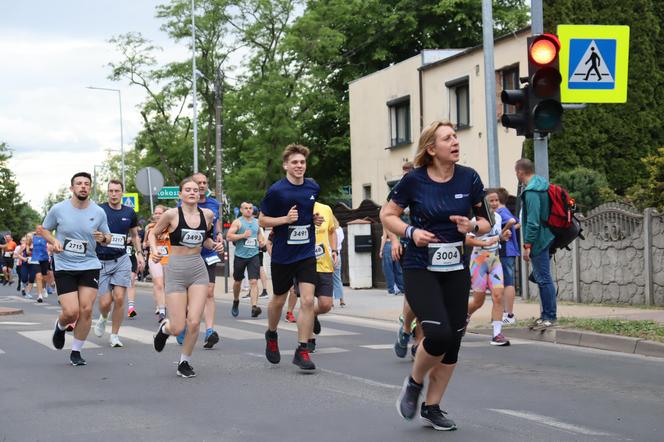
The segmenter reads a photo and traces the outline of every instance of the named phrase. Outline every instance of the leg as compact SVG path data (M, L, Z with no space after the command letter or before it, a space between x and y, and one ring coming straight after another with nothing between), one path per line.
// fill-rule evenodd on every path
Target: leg
M120 327L124 318L124 299L127 288L119 286L115 286L112 291L112 296L114 305L112 315L112 334L117 335Z
M468 305L468 315L474 314L477 310L483 306L485 300L486 294L484 291L479 291L477 292L473 291L472 298Z
M313 283L301 282L299 283L300 295L300 310L297 321L298 335L298 342L306 344L313 330L314 314L314 294L315 286Z
M207 292L207 285L200 285L191 285L187 290L187 295L186 332L182 352L185 356L191 356L194 346L199 334L201 317L206 306Z
M250 291L250 295L251 305L253 306L257 306L258 298L258 288L257 279L250 279L249 281Z
M266 273L262 264L260 266L260 277L262 289L262 291L266 291L267 289L267 277Z
M426 396L425 403L428 405L440 403L448 385L456 365L457 364L445 364L439 363L430 370L429 375L429 384Z
M536 255L531 257L533 272L539 288L542 311L542 319L545 320L555 321L557 319L556 304L556 293L550 270L550 259L547 246L543 251Z
M187 311L187 296L186 292L173 292L166 295L166 302L168 317L168 323L161 328L165 334L178 336L184 329L186 321Z
M75 338L81 341L85 341L89 333L91 325L93 305L97 295L97 289L95 288L83 286L79 286L78 291L78 296L79 310L78 319L76 322L76 326L73 333Z
M383 248L382 266L385 278L388 294L394 294L394 287L395 285L393 269L391 253L391 243L387 242Z
M295 307L297 303L297 296L296 292L295 287L294 287L289 290L288 297L288 304L287 311L291 313L293 313Z
M61 311L58 317L58 323L63 330L68 324L70 324L78 321L80 309L79 304L78 291L63 294L58 296L61 308Z
M399 261L394 261L393 259L393 264L394 278L398 293L404 293L404 286L402 269Z
M206 298L204 312L204 317L206 329L213 329L214 323L214 319L216 308L214 293L215 284L210 283L207 285Z
M287 293L279 294L275 293L272 297L268 305L268 330L272 332L276 332L280 318L282 313L283 307L286 302L287 297Z

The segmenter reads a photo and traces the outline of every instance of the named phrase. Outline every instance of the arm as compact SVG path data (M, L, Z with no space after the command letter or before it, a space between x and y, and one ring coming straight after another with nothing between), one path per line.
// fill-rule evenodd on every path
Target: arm
M135 250L135 254L137 261L137 266L139 271L143 270L145 265L145 261L143 255L143 251L141 242L138 233L138 227L134 227L130 229L130 233L132 241L133 246Z
M170 227L172 220L176 219L177 211L173 209L169 209L161 216L159 220L153 228L149 230L147 235L150 248L150 253L152 258L154 262L159 262L163 256L159 252L157 245L156 238L157 232L162 232Z
M258 235L259 247L264 247L266 244L266 239L262 228L259 228Z
M529 247L533 244L537 237L541 228L540 223L540 208L538 195L531 191L526 193L525 201L527 217L524 234L524 245Z
M206 219L206 227L209 227L205 231L210 233L210 237L207 237L204 241L203 246L206 248L211 249L218 253L222 253L224 248L223 240L219 242L213 240L211 236L213 232L209 231L214 228L214 214L211 210L207 209L203 209L203 212Z
M436 237L433 233L420 229L416 229L402 221L400 217L404 210L392 200L391 200L383 206L380 213L380 218L384 227L395 234L408 237L412 239L418 247L423 247L430 243L438 241ZM410 237L407 233L407 229L410 233Z
M331 247L331 254L333 262L334 267L335 266L337 265L338 257L338 250L336 249L337 239L336 230L332 225L332 227L328 232L328 237L329 243Z
M54 253L59 253L63 251L62 244L52 235L50 231L46 229L41 225L36 225L36 232L46 240L48 244L52 245Z
M264 228L270 227L274 227L286 224L290 224L298 220L298 216L297 207L293 205L286 216L278 217L272 217L265 215L262 211L259 215L259 225Z
M499 238L496 236L492 237L487 240L481 240L477 238L473 235L467 235L465 241L467 245L475 247L488 247L497 243Z
M246 234L248 231L250 236L251 232L248 230L243 234L241 235L236 233L239 229L241 224L239 219L237 219L233 221L233 222L227 233L227 239L231 241L237 241L247 238Z

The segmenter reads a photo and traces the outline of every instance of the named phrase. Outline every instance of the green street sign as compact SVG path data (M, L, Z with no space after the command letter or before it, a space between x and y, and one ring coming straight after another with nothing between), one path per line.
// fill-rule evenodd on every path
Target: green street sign
M165 186L160 189L160 190L156 195L158 199L172 199L176 200L179 199L179 187L177 186Z

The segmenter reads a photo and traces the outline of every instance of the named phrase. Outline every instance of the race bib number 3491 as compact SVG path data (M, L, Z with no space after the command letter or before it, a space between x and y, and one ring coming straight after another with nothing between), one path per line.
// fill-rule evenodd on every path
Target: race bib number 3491
M288 226L289 230L287 244L291 245L308 244L309 242L309 226Z
M457 242L455 243L432 243L428 244L428 264L427 269L431 271L440 272L449 272L463 269L463 263L462 258L463 246L463 242Z

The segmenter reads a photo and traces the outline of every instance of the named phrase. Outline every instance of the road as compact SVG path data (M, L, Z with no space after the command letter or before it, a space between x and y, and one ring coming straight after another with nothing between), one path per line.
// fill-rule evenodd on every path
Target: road
M442 405L460 428L455 432L441 433L422 426L418 419L407 423L396 414L395 399L412 362L395 358L392 347L397 325L389 322L336 315L322 317L323 332L318 340L319 351L312 356L319 369L313 374L302 374L290 361L296 342L295 325L288 325L280 332L281 364L272 367L264 358L265 312L260 319L250 319L248 303L242 302L240 318L231 318L229 302L218 301L217 320L222 340L213 350L203 350L199 343L191 360L198 376L189 380L175 376L179 348L172 337L163 353L154 352L151 339L156 325L150 293L140 288L137 299L138 319L125 321L120 334L126 347L114 350L108 346L108 334L98 339L91 333L83 353L89 364L83 368L68 365L68 351L55 351L50 344L52 326L59 308L53 295L43 305L16 296L16 290L0 286L0 306L23 308L24 315L0 316L0 441L220 441L437 441L443 439L447 441L661 441L664 428L664 359L517 340L508 348L489 346L486 337L469 334L464 340L458 368ZM66 348L72 342L68 333Z

